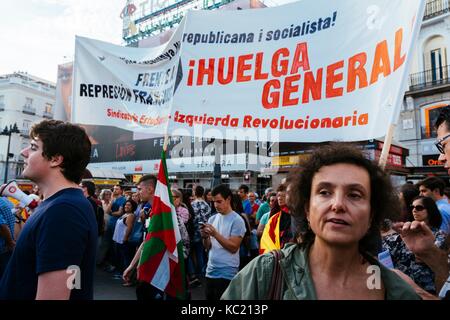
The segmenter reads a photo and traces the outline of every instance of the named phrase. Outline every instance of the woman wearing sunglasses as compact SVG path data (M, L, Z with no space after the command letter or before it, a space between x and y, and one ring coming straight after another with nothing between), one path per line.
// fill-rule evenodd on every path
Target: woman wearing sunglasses
M415 283L425 290L432 294L436 294L435 278L434 274L430 268L416 257L405 245L398 233L393 233L383 238L383 248L389 250L395 267L413 279ZM435 245L439 248L444 249L445 244L446 234L439 230L441 223L441 216L434 200L429 197L419 196L413 199L411 207L414 221L424 221L432 231L435 237Z
M441 248L444 246L447 235L443 232L440 228L442 221L442 217L434 200L429 197L419 196L414 199L411 207L414 220L417 221L424 221L427 225L432 231L435 236L435 245Z
M419 221L423 221L435 232L438 230L442 219L438 209L434 201L430 197L418 196L413 201L411 207L412 213L414 220Z

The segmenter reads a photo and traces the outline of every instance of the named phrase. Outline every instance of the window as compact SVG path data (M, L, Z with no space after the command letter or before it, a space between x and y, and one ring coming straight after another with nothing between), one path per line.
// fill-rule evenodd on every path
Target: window
M31 107L33 103L33 99L32 98L28 98L27 96L26 101L25 105L28 107Z
M437 138L437 133L434 125L438 116L440 113L442 107L444 107L449 104L446 100L438 103L428 105L421 107L421 135L423 139L433 138Z
M53 105L50 103L46 103L44 108L43 117L45 118L52 119L53 117L52 109Z
M52 104L48 103L46 103L45 106L45 111L43 112L51 114L52 112Z
M23 120L22 131L27 134L28 134L31 127L31 123L33 123L29 120Z
M429 39L425 42L424 53L424 67L426 82L429 82L433 84L437 84L441 83L443 79L448 79L447 57L446 48L446 43L445 39L441 36L434 36Z
M411 119L403 119L403 128L404 130L408 129L412 129L414 128L414 124L413 119L409 118Z
M3 105L4 103L4 95L0 95L0 105Z
M432 81L443 79L443 71L442 58L441 49L436 49L431 51L431 63Z
M414 99L411 97L406 97L406 105L405 110L414 110Z

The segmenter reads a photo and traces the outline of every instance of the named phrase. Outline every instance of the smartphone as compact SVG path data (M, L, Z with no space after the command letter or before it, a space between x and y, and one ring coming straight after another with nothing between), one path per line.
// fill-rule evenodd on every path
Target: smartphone
M146 218L150 217L149 216L150 211L151 209L147 207L144 207L143 209L145 217Z

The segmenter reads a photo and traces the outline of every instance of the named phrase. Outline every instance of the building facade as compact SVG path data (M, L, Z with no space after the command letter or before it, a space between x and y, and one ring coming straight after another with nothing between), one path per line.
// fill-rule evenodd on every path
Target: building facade
M190 137L178 137L172 136L169 140L166 154L169 177L173 186L184 189L190 188L194 185L201 185L206 188L210 188L212 183L215 160L216 144L219 149L219 159L222 182L228 184L231 188L236 189L242 184L247 184L251 189L260 192L271 185L271 175L260 173L265 168L270 168L272 160L270 156L272 152L271 144L243 141L221 141L217 143L212 139L202 139ZM93 145L90 164L88 168L94 176L96 171L103 170L124 174L128 181L138 181L143 174L151 173L156 174L159 169L160 158L164 141L163 137L144 139L112 143L97 144Z
M20 151L24 148L29 145L29 131L32 125L46 118L53 119L53 110L55 102L55 91L56 87L54 83L39 78L22 72L17 72L12 74L0 75L0 132L3 132L0 136L0 176L2 180L7 180L15 179L20 176L23 170L23 159L20 155ZM19 132L14 132L9 135L4 128L11 129L15 124ZM9 159L6 161L8 154L8 143L9 145ZM6 162L8 162L8 168L6 171ZM5 172L8 174L5 179Z
M449 0L428 1L412 65L408 88L405 97L395 135L395 144L391 149L388 161L392 175L401 185L410 173L415 174L414 168L425 168L434 172L442 172L442 166L437 161L438 154L434 144L436 134L431 125L440 106L450 103L450 82L448 77L447 48L450 44L450 23ZM159 45L167 41L187 10L204 9L235 10L257 8L276 5L276 2L252 0L168 0L159 2L146 0L127 0L121 14L123 21L123 40L127 46L148 47ZM288 173L294 162L309 152L304 144L277 144L263 151L264 158L259 151L254 153L246 151L227 154L230 158L221 159L223 181L235 187L242 183L247 183L259 192L269 185L277 185ZM141 173L156 172L160 154L152 156L140 156L133 150L148 150L159 138L142 140L95 147L90 167L94 169L116 170L128 176L137 179ZM168 154L168 163L171 180L183 189L197 182L207 187L211 184L214 160L212 154L201 149L208 156L193 154L179 159L173 154ZM366 149L369 158L377 161L381 152L381 142L375 140L362 143L362 148ZM257 164L253 165L251 159L255 154L258 158ZM100 157L103 153L111 156ZM129 158L127 152L134 154Z
M406 164L410 169L411 175L416 175L418 179L427 174L447 175L438 160L439 155L434 143L436 139L436 131L434 127L434 123L441 107L450 104L450 90L448 54L448 48L450 48L450 0L427 0L425 11L411 67L408 85L405 95L404 101L397 126L395 138L403 147L409 149L409 156L406 160Z
M124 2L124 7L120 15L123 21L123 39L126 46L147 47L157 46L168 41L173 31L188 10L239 10L265 7L263 1L255 0L165 0L161 1L139 0L129 0ZM116 171L125 175L129 180L137 181L142 174L157 172L164 138L160 137L150 138L138 138L134 135L134 139L115 143L101 143L94 145L90 163L88 167L91 171L104 170ZM208 188L212 186L215 161L215 141L196 139L189 137L171 137L167 154L167 162L170 180L174 186L181 188L189 188L196 184ZM271 176L260 172L262 168L270 167L271 163L270 152L265 144L254 142L242 142L226 141L220 143L220 165L222 182L235 189L245 183L253 190L260 192L271 185Z

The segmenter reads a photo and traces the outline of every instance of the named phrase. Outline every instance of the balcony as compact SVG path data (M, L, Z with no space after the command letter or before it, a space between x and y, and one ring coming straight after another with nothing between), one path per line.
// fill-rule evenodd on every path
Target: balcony
M26 114L33 115L37 114L36 113L36 109L34 108L30 105L24 105L23 108L22 112Z
M432 1L428 1L426 5L423 21L425 21L449 12L450 10L450 0L436 0Z
M53 119L53 113L45 111L43 113L43 117L49 119Z
M449 65L438 68L432 69L417 73L411 74L409 78L409 90L412 91L426 89L434 87L443 85L450 84L450 80L449 76L450 66Z

